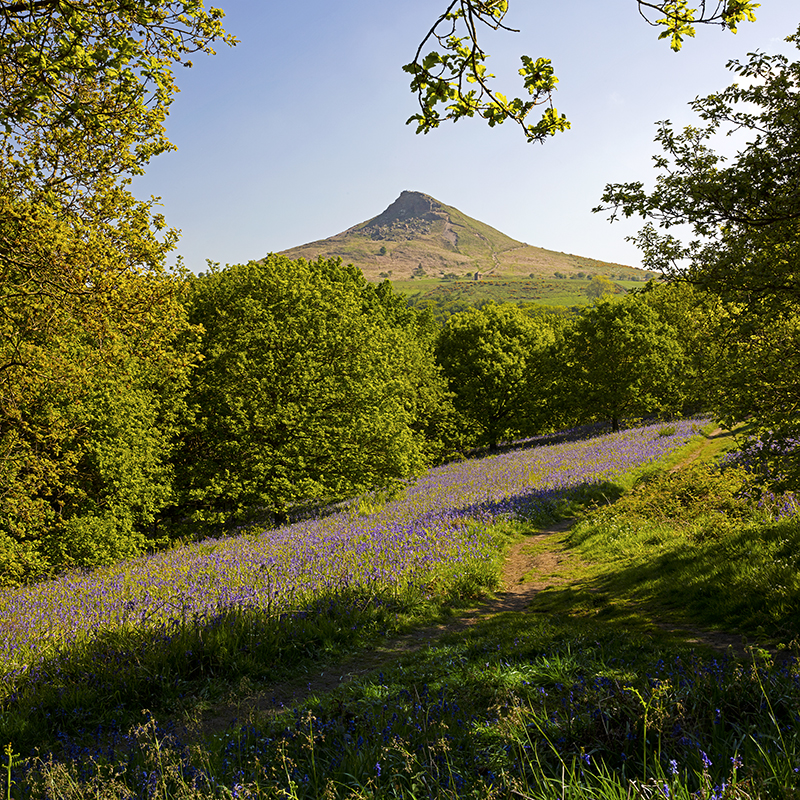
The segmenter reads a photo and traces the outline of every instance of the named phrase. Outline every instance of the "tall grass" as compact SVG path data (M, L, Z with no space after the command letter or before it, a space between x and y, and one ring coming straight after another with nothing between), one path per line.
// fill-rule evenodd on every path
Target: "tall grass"
M797 797L800 792L800 740L797 732L800 703L800 670L796 662L775 666L757 657L749 662L701 657L687 649L664 648L613 623L599 626L580 621L505 614L460 637L454 637L371 678L365 678L329 697L273 717L247 719L202 749L183 746L179 734L160 725L148 715L129 732L109 731L93 744L72 750L70 759L31 761L20 797L319 798L417 798L694 797L698 798Z
M60 655L21 666L5 696L0 735L26 757L7 773L7 795L22 798L559 798L697 798L800 797L800 666L790 658L775 664L758 648L745 660L701 653L636 622L631 608L644 617L668 610L696 622L704 595L733 594L708 617L732 627L754 625L788 641L796 602L789 582L777 584L767 608L755 606L757 595L778 568L778 555L797 553L792 519L780 520L742 495L733 473L696 470L658 476L651 469L655 442L664 454L688 439L693 431L677 422L675 435L655 426L646 434L536 447L447 468L421 481L405 498L347 515L346 526L384 524L412 506L417 530L451 531L459 542L485 542L471 561L451 550L403 585L366 581L280 612L230 603L201 619L163 629L132 613L119 628L77 638ZM264 682L391 631L412 617L430 619L443 604L477 592L496 579L497 556L509 534L591 501L605 502L624 466L639 469L639 485L615 504L599 506L556 545L581 553L569 587L540 593L528 614L498 615L321 698L311 698L295 709L248 713L221 735L199 740L174 723L181 708L235 686L237 675ZM206 564L239 564L214 555L252 538L205 544ZM763 553L755 560L746 540L759 534ZM687 579L704 567L704 583L692 588ZM672 592L687 581L682 607Z
M582 575L582 599L574 596L568 604L575 610L591 596L613 598L617 607L641 605L670 619L757 635L764 641L790 642L800 636L800 515L785 516L785 504L781 498L753 500L752 476L740 468L719 469L715 464L700 464L644 479L616 503L596 511L574 527L566 543L592 565ZM559 598L551 592L551 607L559 606Z

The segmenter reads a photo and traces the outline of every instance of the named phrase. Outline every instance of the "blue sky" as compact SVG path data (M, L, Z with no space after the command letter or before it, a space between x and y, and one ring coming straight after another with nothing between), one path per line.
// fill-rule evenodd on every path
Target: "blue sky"
M676 55L639 16L634 0L511 0L507 22L522 33L486 32L483 43L502 92L520 94L519 55L550 58L560 80L555 106L569 118L573 128L541 145L529 144L511 123L490 130L479 118L446 124L428 135L418 135L404 121L417 110L401 65L411 60L421 38L446 4L445 0L356 0L280 3L267 0L216 0L226 11L225 27L241 40L237 48L219 47L217 56L194 58L194 67L177 71L178 93L166 129L179 151L158 156L132 188L139 197L159 195L168 223L183 232L177 251L193 271L205 269L205 260L239 263L334 234L380 213L405 189L424 192L531 245L637 266L637 250L623 239L640 227L635 221L610 225L603 215L591 213L608 181L652 180L655 122L666 118L680 126L694 121L686 103L734 82L725 62L754 51L798 53L782 40L800 24L798 0L763 0L756 24L743 24L736 35L703 25Z

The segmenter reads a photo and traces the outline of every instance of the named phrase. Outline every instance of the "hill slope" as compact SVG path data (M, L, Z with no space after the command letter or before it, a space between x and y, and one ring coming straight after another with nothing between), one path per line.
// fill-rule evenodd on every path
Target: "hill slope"
M421 192L405 191L381 214L332 237L282 251L291 258L339 257L359 267L368 279L377 280L383 277L400 280L424 273L432 277L473 275L516 276L552 276L556 271L568 275L578 272L642 276L642 271L631 267L527 245Z

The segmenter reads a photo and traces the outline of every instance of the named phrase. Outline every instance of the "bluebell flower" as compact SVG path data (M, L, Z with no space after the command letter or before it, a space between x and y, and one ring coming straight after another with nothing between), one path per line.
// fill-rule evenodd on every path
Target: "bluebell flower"
M674 777L678 775L678 764L676 760L670 760L669 767L670 775Z

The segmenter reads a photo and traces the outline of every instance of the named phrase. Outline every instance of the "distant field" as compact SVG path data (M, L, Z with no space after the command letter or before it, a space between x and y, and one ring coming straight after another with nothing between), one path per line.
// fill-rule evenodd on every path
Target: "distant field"
M487 301L521 303L534 303L543 305L580 306L590 303L592 299L586 293L589 279L525 278L503 276L494 278L485 278L479 281L460 279L419 278L393 281L395 289L410 298L419 307L431 306L456 311L464 307L476 305ZM643 287L644 283L630 280L614 280L621 292Z

